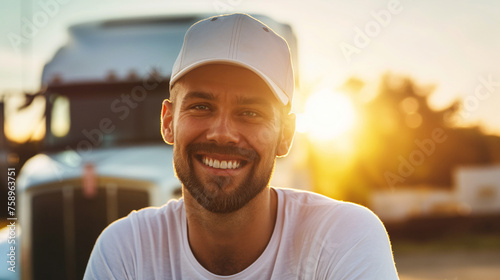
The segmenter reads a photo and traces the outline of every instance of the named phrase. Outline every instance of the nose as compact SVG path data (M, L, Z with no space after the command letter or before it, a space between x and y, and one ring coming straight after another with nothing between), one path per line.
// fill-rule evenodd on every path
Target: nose
M214 117L212 122L209 127L207 134L207 140L210 141L215 142L219 144L235 144L239 142L239 133L236 126L229 113L221 112Z

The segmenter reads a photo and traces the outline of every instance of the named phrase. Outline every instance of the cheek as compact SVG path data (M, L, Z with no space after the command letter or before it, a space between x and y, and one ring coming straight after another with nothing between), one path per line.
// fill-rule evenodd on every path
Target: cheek
M174 138L177 143L181 145L186 145L200 134L203 130L204 125L199 122L194 121L190 121L190 120L181 116L174 124Z
M259 151L265 151L269 154L269 149L272 149L275 153L279 140L280 130L273 127L269 127L271 128L257 130L251 133L252 137L252 144L255 149Z
M254 142L259 146L268 146L276 142L277 136L276 138L276 133L269 130L261 130L257 132L254 137Z

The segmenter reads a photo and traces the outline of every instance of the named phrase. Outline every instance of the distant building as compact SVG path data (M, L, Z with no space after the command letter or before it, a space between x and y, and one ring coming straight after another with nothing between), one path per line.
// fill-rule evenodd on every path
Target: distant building
M437 188L427 185L418 185L414 186L406 186L391 190L380 190L373 193L371 199L370 208L385 222L398 222L407 220L411 218L426 216L447 215L455 215L458 210L458 205L456 197L453 191Z
M467 166L456 168L453 173L454 181L454 187L447 189L439 188L429 185L403 186L389 190L378 190L373 192L370 201L370 208L385 222L399 222L407 220L411 218L437 216L476 215L481 215L496 214L500 213L500 165L489 165L485 166Z
M500 165L490 165L488 166L470 166L457 168L454 173L455 187L459 202L465 207L469 209L471 214L485 214L500 213Z

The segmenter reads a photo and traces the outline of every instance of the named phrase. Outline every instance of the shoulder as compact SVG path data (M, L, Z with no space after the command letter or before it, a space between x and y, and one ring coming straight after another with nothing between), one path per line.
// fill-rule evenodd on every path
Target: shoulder
M168 203L160 207L149 207L133 211L127 216L117 220L112 223L105 228L98 238L94 250L104 250L105 252L112 251L117 248L131 248L135 246L137 241L141 239L141 235L151 232L155 232L168 224L176 221L171 221L177 219L178 213L182 208L182 201L169 201Z
M370 238L387 239L387 234L384 225L376 215L370 210L364 206L353 203L336 200L319 194L306 191L289 189L276 189L280 194L283 200L284 213L288 218L287 222L295 226L300 227L299 231L318 231L324 234L324 238L331 236L337 238L341 238L345 241L357 242L361 239L368 237Z
M153 227L152 228L164 226L169 223L174 222L173 220L177 220L180 213L183 209L183 200L172 200L160 207L148 207L130 212L128 216L115 221L106 228L101 234L100 238L112 237L116 235L132 237L132 235L122 235L123 232L133 233L136 234L138 229L142 230Z
M365 226L367 221L370 224L377 225L381 224L380 220L372 211L365 207L354 203L346 202L337 200L315 193L307 191L281 188L275 188L275 189L283 199L285 211L296 215L305 216L312 218L317 217L323 220L326 219L330 222L335 223L341 223L345 226L349 226L351 224L354 226L362 222Z
M87 267L85 279L104 279L108 278L125 279L136 279L137 272L136 265L139 261L137 256L142 256L142 252L152 250L158 238L167 237L165 231L169 229L169 225L175 225L180 218L178 217L183 208L183 201L170 201L162 207L149 207L136 211L132 211L129 215L114 222L104 229L98 238L91 254Z
M389 240L385 229L381 221L372 211L365 207L357 204L335 200L312 192L283 189L277 189L284 202L285 222L288 233L299 239L302 246L300 250L305 251L306 261L306 267L302 269L304 275L315 275L320 279L329 279L334 276L343 279L397 279Z

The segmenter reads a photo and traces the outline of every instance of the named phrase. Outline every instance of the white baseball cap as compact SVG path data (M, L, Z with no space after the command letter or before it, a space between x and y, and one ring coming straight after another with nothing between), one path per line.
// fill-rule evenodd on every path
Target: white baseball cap
M170 84L170 89L175 82L188 72L200 66L208 64L228 64L240 66L251 70L264 80L282 104L287 105L293 99L294 83L293 71L290 52L287 42L266 25L247 14L236 13L208 18L192 25L186 33L182 48L173 66Z

